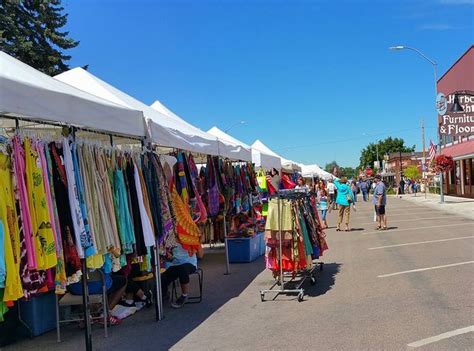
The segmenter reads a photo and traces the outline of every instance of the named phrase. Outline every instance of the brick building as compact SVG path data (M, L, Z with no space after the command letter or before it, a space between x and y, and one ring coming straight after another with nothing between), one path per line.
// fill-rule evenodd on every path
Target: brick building
M437 82L437 89L439 94L444 94L440 97L445 100L444 102L445 106L438 118L438 123L442 129L441 138L441 153L445 155L452 156L455 162L455 166L453 170L444 176L444 192L447 194L474 198L474 88L474 44L457 60ZM453 120L452 117L456 117L458 121ZM438 103L438 108L443 105Z
M396 152L385 155L383 165L383 169L382 176L389 184L400 183L400 176L407 167L412 166L417 166L421 175L422 156L422 152L413 152L407 153L401 152Z

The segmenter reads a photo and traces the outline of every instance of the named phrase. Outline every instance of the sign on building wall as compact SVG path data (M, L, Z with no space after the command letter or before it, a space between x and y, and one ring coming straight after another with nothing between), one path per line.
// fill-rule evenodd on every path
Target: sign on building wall
M436 100L436 107L441 119L441 122L439 126L439 131L440 135L459 136L463 136L474 135L474 95L466 92L455 94L453 93L446 96L442 93L439 93ZM462 111L454 112L453 108L455 104L455 98L457 94L457 108L461 107Z

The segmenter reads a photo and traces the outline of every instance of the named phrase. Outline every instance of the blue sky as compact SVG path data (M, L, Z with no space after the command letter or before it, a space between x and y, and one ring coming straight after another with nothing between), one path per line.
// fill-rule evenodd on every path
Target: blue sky
M216 125L223 130L238 121L245 120L246 124L234 127L229 133L248 144L259 138L277 153L299 162L324 164L334 159L342 166L354 166L358 164L361 149L370 142L390 136L403 137L409 145L421 146L420 118L425 117L427 140L436 138L436 114L434 108L434 80L432 66L411 51L389 52L388 46L400 44L416 47L438 62L440 76L474 43L474 0L338 1L327 0L315 1L181 1L65 0L64 5L69 15L68 29L71 36L82 43L71 51L73 58L70 63L72 67L89 64L89 71L149 105L157 98L169 108L191 123L205 130Z

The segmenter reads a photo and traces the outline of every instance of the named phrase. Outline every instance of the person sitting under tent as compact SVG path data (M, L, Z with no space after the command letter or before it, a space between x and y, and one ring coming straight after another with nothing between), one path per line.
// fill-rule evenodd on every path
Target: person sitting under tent
M163 296L165 300L169 298L168 291L169 285L179 278L182 293L180 297L170 305L174 308L180 308L188 301L189 284L190 280L189 276L197 271L197 258L201 259L205 253L200 245L197 252L190 256L187 250L184 249L181 244L178 244L172 251L171 255L167 257L165 264L166 271L161 274L161 284Z

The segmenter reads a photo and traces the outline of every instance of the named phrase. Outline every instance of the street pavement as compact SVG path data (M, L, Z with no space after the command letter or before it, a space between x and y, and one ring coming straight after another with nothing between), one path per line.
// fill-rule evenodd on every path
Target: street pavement
M111 328L109 337L105 339L100 326L94 326L93 345L96 350L333 350L474 350L474 221L452 212L390 196L387 207L389 231L376 231L373 219L373 206L369 203L357 203L357 211L351 213L352 232L335 232L336 212L329 213L329 228L326 232L330 249L323 256L324 270L318 274L316 286L306 285L306 295L303 302L298 302L296 296L279 296L274 300L261 302L259 291L272 285L272 274L265 269L263 258L248 264L231 264L231 275L224 275L225 267L223 251L218 249L209 250L201 265L204 270L204 299L202 303L184 306L181 310L172 310L167 304L163 321L155 322L152 310L142 311L124 321L122 325ZM5 350L83 350L83 332L76 326L65 326L63 333L63 342L57 345L54 331L34 339L21 341Z

